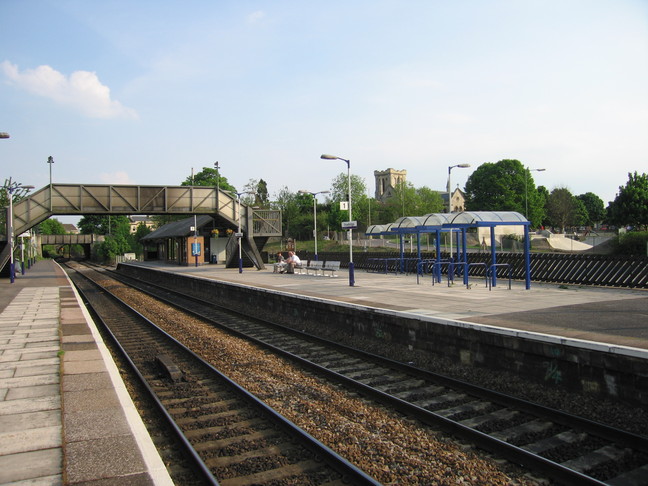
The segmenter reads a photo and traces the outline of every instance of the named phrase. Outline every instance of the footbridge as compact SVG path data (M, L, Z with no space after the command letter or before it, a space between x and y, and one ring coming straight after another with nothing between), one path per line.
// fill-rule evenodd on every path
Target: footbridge
M257 267L262 266L259 250L271 236L281 236L281 211L252 208L238 201L236 195L215 187L201 186L102 185L96 184L50 184L30 194L19 202L13 204L13 235L19 235L54 215L182 215L205 214L211 216L221 223L234 229L238 227L239 221L248 252ZM8 262L10 252L7 235L9 230L8 225L4 236L0 237L0 244L4 246L0 252L0 269Z

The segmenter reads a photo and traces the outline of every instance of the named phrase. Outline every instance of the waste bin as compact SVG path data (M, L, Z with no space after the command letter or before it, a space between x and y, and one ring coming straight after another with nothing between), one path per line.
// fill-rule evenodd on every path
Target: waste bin
M216 254L212 254L211 257L211 262L212 264L216 264L218 263L217 259L217 255Z

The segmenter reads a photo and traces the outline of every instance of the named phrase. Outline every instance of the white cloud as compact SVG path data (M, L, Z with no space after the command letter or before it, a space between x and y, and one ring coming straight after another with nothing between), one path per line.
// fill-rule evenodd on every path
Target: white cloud
M119 171L112 173L103 173L99 174L100 181L104 184L121 185L131 185L135 184L131 179L127 172Z
M4 60L0 65L5 75L11 83L26 91L52 100L61 105L71 107L92 118L138 118L135 110L125 107L119 102L111 99L109 88L102 84L94 72L84 71L75 71L68 77L49 66L43 65L36 68L19 71L18 66Z
M252 24L260 22L265 16L264 12L260 10L257 10L248 15L247 19L248 23Z

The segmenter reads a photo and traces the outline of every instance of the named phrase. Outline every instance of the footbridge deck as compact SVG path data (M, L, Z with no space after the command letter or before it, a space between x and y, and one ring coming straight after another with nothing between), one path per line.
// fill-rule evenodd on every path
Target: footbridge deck
M110 215L156 215L163 214L180 215L207 214L234 227L240 222L242 232L251 243L255 237L281 236L281 211L257 209L238 202L236 195L210 186L167 186L133 185L67 184L52 184L39 189L13 205L13 235L19 235L54 215L87 215L91 214ZM9 244L0 253L0 269L9 258ZM0 241L8 242L9 227Z

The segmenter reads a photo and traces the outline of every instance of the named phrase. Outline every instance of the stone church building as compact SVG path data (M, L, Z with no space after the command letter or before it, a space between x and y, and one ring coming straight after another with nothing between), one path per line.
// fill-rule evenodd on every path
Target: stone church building
M390 168L382 171L374 170L375 184L375 199L380 202L385 202L396 194L396 188L406 183L407 170L397 170ZM465 210L465 199L463 191L457 187L453 192L451 196L452 208L452 212L460 212ZM445 212L447 212L448 202L448 195L447 191L438 191L444 201Z

